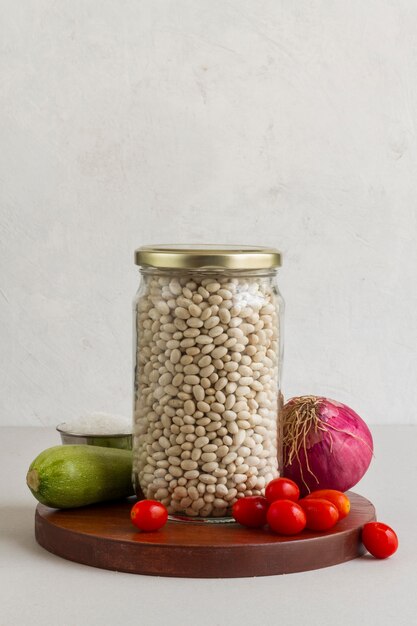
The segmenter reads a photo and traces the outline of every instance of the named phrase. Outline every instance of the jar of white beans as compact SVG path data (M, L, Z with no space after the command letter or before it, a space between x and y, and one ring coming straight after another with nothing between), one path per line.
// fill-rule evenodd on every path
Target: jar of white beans
M172 518L200 521L230 521L232 505L242 496L264 495L265 485L279 474L281 464L280 385L282 349L283 300L277 286L276 275L281 259L279 251L264 248L228 246L152 246L136 249L135 262L140 267L141 281L134 302L135 349L134 368L133 479L138 496L163 502Z

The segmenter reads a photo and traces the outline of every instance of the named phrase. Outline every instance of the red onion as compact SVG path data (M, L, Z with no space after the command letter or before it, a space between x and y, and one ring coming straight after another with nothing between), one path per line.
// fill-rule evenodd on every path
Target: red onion
M283 433L284 475L293 480L299 485L302 495L317 489L336 489L343 492L351 488L362 478L369 466L373 453L373 441L369 429L363 420L349 407L333 400L314 396L294 397L283 406Z

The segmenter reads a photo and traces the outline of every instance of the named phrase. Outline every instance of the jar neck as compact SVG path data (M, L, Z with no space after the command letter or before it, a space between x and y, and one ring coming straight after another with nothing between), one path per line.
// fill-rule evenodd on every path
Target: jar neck
M273 277L277 276L278 268L263 269L250 269L246 270L242 269L237 270L233 269L213 267L214 268L188 268L174 269L170 268L140 267L139 271L142 276L153 276L170 277L168 276L178 277L186 275L203 277L206 276L220 276L241 278L262 277Z

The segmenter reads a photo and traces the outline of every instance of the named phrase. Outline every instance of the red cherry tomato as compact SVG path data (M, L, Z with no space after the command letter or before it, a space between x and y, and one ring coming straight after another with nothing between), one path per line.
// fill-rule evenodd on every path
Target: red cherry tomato
M168 517L168 513L166 507L161 503L154 500L143 500L136 503L131 510L131 520L136 527L143 531L155 531L163 527L167 521Z
M380 522L371 522L366 524L365 524L362 530L362 541L365 547L374 557L382 559L386 558L395 553L398 547L398 539L396 534L392 528L385 524Z
M270 527L274 532L285 535L294 535L299 533L306 527L306 516L300 505L290 500L280 499L282 500L277 500L270 504L267 515L267 520Z
M342 492L337 490L329 489L323 489L314 491L307 496L308 499L313 498L322 498L327 500L334 504L338 510L340 520L347 516L350 511L350 501L348 497Z
M266 517L269 504L265 497L259 496L250 496L244 497L236 501L232 508L232 514L235 520L242 525L254 528L264 526L266 523Z
M329 501L322 498L304 498L299 501L299 504L303 509L306 515L307 522L306 527L311 530L320 531L328 530L334 526L339 519L339 515L337 507Z
M270 503L271 503L279 499L284 499L294 501L298 501L300 494L300 490L296 483L290 479L286 478L278 478L269 482L266 488L265 492L265 496Z

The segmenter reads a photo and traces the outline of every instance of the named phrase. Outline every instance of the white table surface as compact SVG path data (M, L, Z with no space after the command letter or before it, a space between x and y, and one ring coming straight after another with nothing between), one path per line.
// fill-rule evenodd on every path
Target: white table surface
M25 484L25 475L30 462L42 449L60 443L52 428L0 428L1 453L0 490L2 506L0 517L0 626L106 626L111 625L172 626L316 625L325 626L417 625L417 428L412 426L380 426L372 428L375 442L375 457L366 476L355 489L375 504L379 520L390 524L399 534L400 548L392 558L380 561L365 557L325 569L283 576L234 579L187 579L140 576L100 570L64 560L49 553L36 544L34 537L34 515L36 503Z

